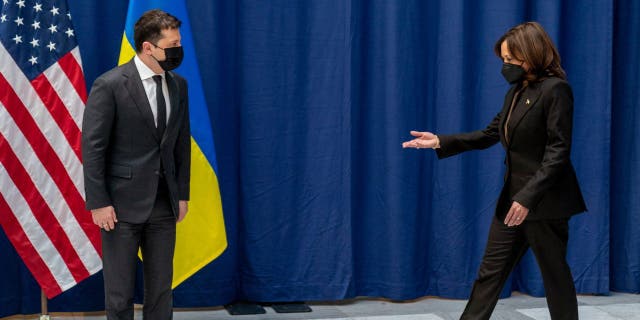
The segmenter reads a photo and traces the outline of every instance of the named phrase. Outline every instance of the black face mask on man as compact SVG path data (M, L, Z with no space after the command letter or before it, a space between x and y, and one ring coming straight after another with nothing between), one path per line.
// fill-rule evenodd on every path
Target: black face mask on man
M510 83L510 84L514 84L521 80L524 76L526 72L522 66L508 63L504 63L501 72L506 81Z
M161 61L154 57L156 56L151 55L159 64L161 68L165 71L170 71L175 69L180 66L184 56L183 47L181 46L176 47L162 48L154 44L152 45L165 51L165 60Z

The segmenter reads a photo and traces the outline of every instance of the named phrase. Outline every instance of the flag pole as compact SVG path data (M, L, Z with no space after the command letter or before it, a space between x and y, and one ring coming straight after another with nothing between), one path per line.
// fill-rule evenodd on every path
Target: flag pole
M48 314L48 307L47 303L48 301L46 296L43 290L41 288L41 314L39 320L50 320L50 316Z

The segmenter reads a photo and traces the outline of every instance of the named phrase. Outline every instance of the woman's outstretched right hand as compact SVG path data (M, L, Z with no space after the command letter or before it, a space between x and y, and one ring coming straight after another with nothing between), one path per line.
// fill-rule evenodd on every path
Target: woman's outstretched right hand
M434 148L439 147L439 141L438 137L434 134L429 132L410 131L410 134L416 138L402 143L402 148Z

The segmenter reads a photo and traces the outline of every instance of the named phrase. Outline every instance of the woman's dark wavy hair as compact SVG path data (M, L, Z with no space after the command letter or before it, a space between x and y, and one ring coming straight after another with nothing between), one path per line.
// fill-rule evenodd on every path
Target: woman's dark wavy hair
M549 36L539 23L535 22L525 22L510 29L494 44L494 51L497 56L501 58L501 46L502 42L506 41L509 51L513 54L516 59L525 61L530 66L531 70L526 77L528 81L536 81L548 77L554 76L562 79L566 79L566 74L560 65L561 60L558 51Z

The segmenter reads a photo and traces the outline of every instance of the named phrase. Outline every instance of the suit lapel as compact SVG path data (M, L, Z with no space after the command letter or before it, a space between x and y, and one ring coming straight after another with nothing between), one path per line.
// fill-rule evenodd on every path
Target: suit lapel
M531 85L522 92L520 97L512 112L509 122L508 135L510 144L513 140L512 138L518 126L523 118L527 113L533 107L540 96L541 92L537 85Z
M502 116L500 120L499 127L499 134L502 144L506 146L507 145L505 137L504 128L504 124L508 116L509 110L511 104L515 94L517 91L518 86L512 86L511 88L506 95L502 111Z
M139 74L132 58L124 67L125 69L123 75L126 79L126 83L125 87L128 91L137 108L144 119L144 121L149 128L153 136L158 140L159 140L153 114Z
M175 124L176 119L179 113L179 93L176 81L171 73L167 71L166 77L168 88L170 99L171 111L168 124L171 125Z
M179 93L177 83L176 81L170 72L165 72L168 88L170 100L171 110L167 127L164 136L166 136L169 131L174 127L178 118L180 112L179 97Z

